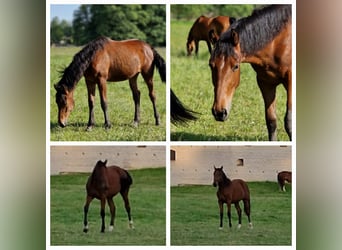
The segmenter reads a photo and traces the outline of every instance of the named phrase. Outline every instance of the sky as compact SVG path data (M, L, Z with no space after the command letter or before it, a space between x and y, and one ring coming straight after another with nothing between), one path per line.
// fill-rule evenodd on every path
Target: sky
M50 7L50 20L57 16L59 19L60 20L65 20L69 22L71 22L73 18L73 12L81 5L69 4L51 4Z

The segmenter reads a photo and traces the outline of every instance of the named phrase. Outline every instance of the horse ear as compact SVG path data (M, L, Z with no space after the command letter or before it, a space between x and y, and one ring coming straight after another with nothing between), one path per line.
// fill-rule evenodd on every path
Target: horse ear
M239 44L239 36L237 32L236 33L235 29L232 29L232 35L233 45L236 46Z
M107 163L107 158L104 162L104 165L108 164Z
M223 168L223 164L220 168L221 171Z

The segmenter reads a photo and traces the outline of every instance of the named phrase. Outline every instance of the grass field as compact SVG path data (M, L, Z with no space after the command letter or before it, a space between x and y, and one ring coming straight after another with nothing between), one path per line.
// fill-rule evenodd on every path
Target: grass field
M251 194L251 218L253 225L253 229L248 228L248 221L244 213L242 216L242 227L237 230L237 214L234 206L232 206L232 229L228 228L227 209L225 205L224 210L224 219L223 230L219 230L219 212L216 195L216 188L209 186L193 186L171 187L171 245L291 245L291 217L291 187L287 185L287 193L280 192L277 183L273 182L253 182L248 183Z
M166 125L165 121L166 113L166 85L162 83L158 72L155 69L154 80L154 86L157 99L157 107L160 117L160 125L155 127L152 104L149 98L147 86L140 75L138 78L138 85L141 92L141 124L137 127L133 126L134 108L134 103L128 81L107 84L108 109L108 113L112 126L110 130L105 130L103 126L104 122L103 113L100 104L99 93L96 89L95 106L95 126L92 131L86 133L86 128L88 120L88 106L86 85L83 77L79 82L74 93L75 106L68 120L68 126L64 128L59 127L57 121L58 110L55 101L55 90L53 86L59 81L60 77L58 71L69 65L73 57L81 48L77 47L51 47L50 60L50 135L51 141L164 141L166 137ZM156 48L166 61L165 48Z
M260 90L257 85L255 73L249 64L241 64L241 78L240 85L236 91L233 100L231 112L229 118L226 122L216 122L211 113L211 108L213 104L214 93L211 78L211 72L208 65L209 57L209 53L205 42L200 42L199 53L197 57L193 56L189 57L186 56L186 46L187 36L193 22L179 21L171 21L171 87L176 94L185 105L191 109L200 113L198 121L189 123L188 126L171 126L171 140L176 141L180 140L191 141L267 141L268 137L265 121L264 105ZM280 85L277 90L278 141L288 141L288 137L283 126L283 118L285 114L286 104L286 90Z
M166 209L165 168L152 169L134 170L129 171L133 179L133 184L131 187L129 196L135 229L129 229L127 216L122 199L120 195L115 196L114 201L116 205L116 215L114 231L110 232L100 233L101 222L100 213L100 201L94 200L90 205L88 216L89 224L89 231L87 234L83 233L83 208L85 200L85 184L89 174L79 174L51 176L51 199L50 218L51 216L50 229L51 245L166 245ZM108 230L110 217L108 207L106 204L106 227Z

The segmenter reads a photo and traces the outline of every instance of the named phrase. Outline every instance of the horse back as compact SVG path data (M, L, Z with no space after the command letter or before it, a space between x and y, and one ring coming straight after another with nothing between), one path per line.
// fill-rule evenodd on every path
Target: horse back
M190 28L189 37L190 37L195 40L208 40L208 35L210 24L213 18L211 18L201 15L203 16L198 17L194 23L191 29Z
M91 66L88 70L91 75L100 76L105 78L109 81L123 81L129 79L133 77L142 71L149 69L151 66L154 58L152 49L150 45L140 40L133 39L131 40L127 40L119 41L111 40L103 46L103 49L99 50L94 57Z

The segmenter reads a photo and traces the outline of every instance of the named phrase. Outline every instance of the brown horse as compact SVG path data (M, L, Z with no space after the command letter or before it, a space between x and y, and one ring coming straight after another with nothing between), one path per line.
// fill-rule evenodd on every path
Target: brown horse
M249 226L252 229L252 224L250 218L250 194L249 189L245 181L238 179L231 180L227 177L223 171L223 166L217 169L214 165L214 175L213 173L214 178L213 185L214 187L218 186L217 195L220 213L220 229L224 228L223 227L223 204L226 203L228 209L227 213L229 221L229 227L232 228L231 217L231 204L234 204L238 214L238 228L242 227L241 226L241 215L242 211L238 203L242 200L244 204L244 210L248 218Z
M292 14L291 5L271 5L259 10L255 10L251 16L240 19L232 24L228 30L222 34L216 44L213 52L209 61L209 65L211 69L215 95L212 110L213 115L217 121L224 121L228 118L234 93L240 82L240 63L250 63L257 75L257 82L263 96L265 107L265 114L269 140L277 140L276 127L277 129L276 104L276 87L282 83L287 92L287 106L285 118L285 129L290 139L292 134L292 24Z
M226 31L229 27L235 20L235 18L226 16L209 17L203 16L198 17L192 26L189 32L186 46L187 48L187 53L189 57L195 48L195 54L198 54L199 45L199 41L204 40L207 44L209 52L210 54L212 50L211 45L211 39L209 36L209 32L211 31L216 35L214 36L219 36L222 32Z
M280 189L282 191L286 192L285 185L286 181L287 183L291 183L292 181L292 172L288 171L282 171L278 173L277 178Z
M99 199L101 203L101 207L100 214L102 219L101 232L104 232L105 228L105 205L107 200L110 209L111 217L109 231L113 231L114 225L115 213L116 209L113 201L113 197L120 192L125 204L126 211L128 215L129 224L130 228L133 228L133 222L131 217L129 200L128 197L129 188L132 183L132 179L127 171L117 166L106 167L107 160L103 161L105 162L99 161L97 162L92 173L89 177L86 186L86 193L87 191L86 202L84 208L84 227L83 231L88 233L88 226L87 215L90 203L94 198Z
M153 87L153 76L155 65L158 69L163 83L166 79L166 67L164 59L159 55L155 49L145 42L138 40L115 41L105 37L99 37L85 46L82 50L75 55L72 62L63 72L61 80L55 86L56 92L56 102L58 106L58 122L61 127L65 127L69 116L74 106L74 100L73 96L76 85L83 75L86 82L88 94L89 117L87 130L91 130L95 123L94 118L94 103L96 86L97 84L100 93L101 107L104 114L104 127L109 129L111 125L107 113L107 94L106 81L123 81L128 79L135 105L134 125L138 125L140 118L140 92L137 85L137 78L140 72L148 87L150 99L153 105L155 121L155 125L159 125L159 116L156 106L156 99Z

